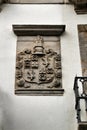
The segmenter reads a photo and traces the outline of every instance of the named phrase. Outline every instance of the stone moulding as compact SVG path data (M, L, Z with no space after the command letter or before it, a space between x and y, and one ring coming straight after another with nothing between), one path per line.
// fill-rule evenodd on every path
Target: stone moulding
M38 35L47 36L60 36L65 30L65 25L13 25L13 27L14 33L18 36L34 36Z
M20 95L39 96L54 96L58 95L59 96L63 95L64 91L64 90L62 87L62 75L61 56L60 37L63 33L65 30L65 25L13 25L13 29L14 33L17 35L17 45L16 68L15 87L15 94Z
M74 9L77 14L87 14L87 0L69 0L70 2L74 4Z
M42 3L46 4L48 3L51 4L55 3L58 4L56 3L61 4L67 3L63 0L54 0L56 1L50 0L5 0L6 3L17 4L44 4Z

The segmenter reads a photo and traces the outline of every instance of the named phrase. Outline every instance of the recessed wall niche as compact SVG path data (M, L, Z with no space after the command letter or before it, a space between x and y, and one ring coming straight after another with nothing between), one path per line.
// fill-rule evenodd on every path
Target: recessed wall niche
M64 90L62 87L62 67L61 60L62 62L61 51L60 37L65 30L65 25L13 25L13 30L14 32L17 36L17 44L16 61L16 65L15 84L15 94L20 95L63 95L64 91Z

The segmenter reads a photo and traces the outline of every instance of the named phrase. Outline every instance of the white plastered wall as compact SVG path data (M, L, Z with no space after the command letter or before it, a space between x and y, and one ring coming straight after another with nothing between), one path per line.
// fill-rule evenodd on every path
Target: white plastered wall
M79 44L78 39L77 24L85 24L87 21L87 15L79 15L77 16L73 9L73 6L69 5L57 5L59 4L53 5L13 5L9 4L7 5L3 5L3 9L1 13L0 14L0 117L0 130L77 130L76 112L74 108L75 102L73 88L74 81L74 77L77 75L81 75L80 55L79 52ZM17 38L15 34L13 33L12 28L12 24L65 24L66 26L66 32L62 35L61 40L62 61L63 83L63 87L65 90L64 96L49 96L16 96L14 93L15 71L16 48L16 42Z

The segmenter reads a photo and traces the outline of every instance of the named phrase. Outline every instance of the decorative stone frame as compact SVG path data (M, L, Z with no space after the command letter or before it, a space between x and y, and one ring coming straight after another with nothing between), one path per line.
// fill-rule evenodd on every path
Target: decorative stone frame
M27 40L31 39L32 42L32 37L37 37L38 35L44 37L46 37L46 39L49 38L47 39L51 38L52 40L52 37L60 37L65 30L65 25L13 25L13 30L15 34L16 34L18 39L17 44L17 49L19 44L20 47L24 46L25 47L25 45L24 45L27 38ZM31 89L20 89L18 88L16 83L17 83L15 80L15 94L20 95L35 95L33 96L38 95L54 95L52 96L57 95L63 95L64 91L64 88L63 90L62 86L56 89L52 88L51 90L51 87L46 89L47 88L43 89L45 88L41 89L32 89L32 86ZM62 81L61 78L62 80L61 76L59 76L60 80L58 81L61 81L61 85L62 85ZM28 44L28 48L30 47ZM51 45L54 46L53 44ZM16 66L17 68L17 63ZM17 80L16 77L15 79ZM24 41L22 41L23 39ZM56 42L52 42L54 43ZM22 49L23 51L23 48Z

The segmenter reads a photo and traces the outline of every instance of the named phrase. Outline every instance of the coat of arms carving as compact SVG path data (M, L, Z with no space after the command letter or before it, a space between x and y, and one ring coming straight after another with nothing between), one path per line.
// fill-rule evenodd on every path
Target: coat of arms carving
M17 43L16 60L16 64L15 83L15 94L19 95L38 96L42 95L47 96L63 95L64 91L64 90L62 87L62 77L61 52L60 36L64 33L65 29L65 25L13 25L13 30L17 37Z
M61 81L62 77L61 64L61 56L60 51L56 51L51 47L47 46L49 47L44 46L44 37L37 35L33 40L33 45L30 49L29 45L27 48L22 48L24 49L19 52L17 52L16 67L16 79L15 84L17 92L18 91L24 92L28 91L36 91L40 92L40 89L42 92L42 90L46 92L46 91L53 90L58 90L62 88L62 84Z

